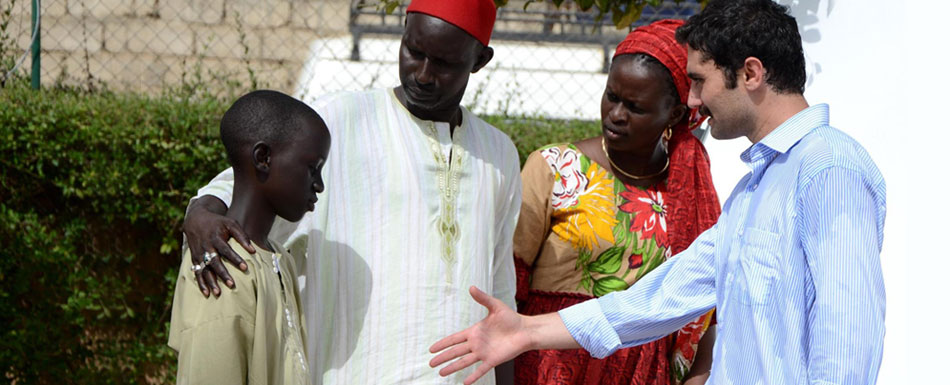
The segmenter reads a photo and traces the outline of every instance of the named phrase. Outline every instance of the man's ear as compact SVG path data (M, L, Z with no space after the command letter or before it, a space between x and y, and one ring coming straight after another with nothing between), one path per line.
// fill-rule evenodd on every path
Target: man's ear
M259 141L252 146L252 154L253 166L259 177L268 175L271 162L272 152L271 148L268 144Z
M476 73L482 68L490 62L493 57L493 49L488 46L484 46L479 53L475 64L472 69L471 73Z
M755 57L749 57L745 59L743 66L739 71L737 80L749 91L756 90L766 83L766 72L760 60Z

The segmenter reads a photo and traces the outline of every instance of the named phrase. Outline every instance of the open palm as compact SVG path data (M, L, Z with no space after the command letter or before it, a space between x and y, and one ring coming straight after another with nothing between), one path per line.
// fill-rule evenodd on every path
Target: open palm
M489 312L486 317L474 325L440 340L430 347L430 353L442 352L430 361L430 367L436 367L453 359L460 358L438 371L440 375L447 376L481 361L481 365L463 381L467 385L472 384L494 367L510 360L528 349L529 343L524 325L524 316L520 315L499 300L472 286L469 291L474 300L487 308Z

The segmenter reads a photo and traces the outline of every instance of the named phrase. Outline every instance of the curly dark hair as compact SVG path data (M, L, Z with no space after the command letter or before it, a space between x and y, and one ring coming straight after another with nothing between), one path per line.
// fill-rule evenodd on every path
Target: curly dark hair
M744 64L746 58L754 57L759 59L766 71L766 82L778 93L803 93L806 77L804 55L797 24L794 18L788 14L788 8L769 0L712 0L703 11L689 18L687 22L676 31L677 40L702 53L705 59L710 59L725 75L727 88L735 88L737 84L737 72Z

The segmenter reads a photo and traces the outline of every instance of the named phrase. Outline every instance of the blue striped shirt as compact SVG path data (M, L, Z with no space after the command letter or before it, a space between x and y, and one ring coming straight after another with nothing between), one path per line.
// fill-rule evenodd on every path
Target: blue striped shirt
M828 124L828 106L821 104L802 110L741 154L742 160L753 170L740 181L725 204L717 224L699 236L689 248L662 265L624 292L618 292L562 310L560 316L575 340L595 357L602 358L621 348L650 342L673 332L712 308L717 307L717 335L709 384L875 384L881 360L884 332L885 296L880 259L885 213L885 182L872 160L856 141Z

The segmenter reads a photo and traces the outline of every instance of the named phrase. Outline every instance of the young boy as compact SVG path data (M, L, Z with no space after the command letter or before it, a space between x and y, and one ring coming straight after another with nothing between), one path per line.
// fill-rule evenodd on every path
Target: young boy
M233 201L226 214L243 228L258 252L249 255L233 238L230 245L247 263L248 271L242 272L230 264L224 263L234 280L235 289L222 291L220 297L205 298L200 291L195 277L215 255L209 253L203 256L204 262L192 266L190 252L185 252L176 285L168 345L178 352L177 384L310 384L303 342L303 323L298 295L296 266L291 255L278 242L269 242L267 238L276 215L294 223L314 208L317 193L324 191L321 170L329 151L330 135L321 117L304 103L277 91L254 91L238 99L222 117L220 135L234 173Z

